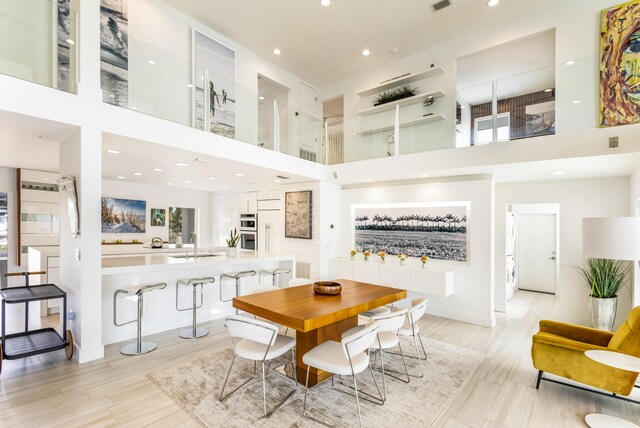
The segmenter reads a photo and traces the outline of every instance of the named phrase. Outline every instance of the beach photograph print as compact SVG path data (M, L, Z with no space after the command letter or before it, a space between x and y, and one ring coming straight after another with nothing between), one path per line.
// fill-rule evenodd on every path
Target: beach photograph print
M101 85L103 96L103 101L107 103L122 107L128 107L128 55L129 51L128 40L128 0L101 0L100 29Z
M600 41L600 127L608 127L636 123L640 122L640 1L632 1L602 11L601 16Z
M200 129L230 138L235 138L236 132L236 96L235 73L235 51L194 29L193 37L195 61L195 91L194 95L195 113L195 128Z
M405 254L410 257L416 257L427 256L431 259L465 262L468 260L467 237L468 204L436 206L417 205L413 206L379 206L355 207L353 220L355 231L355 250L359 252L369 250L374 254L383 251L391 255Z
M101 200L101 233L144 233L146 224L146 201L134 200L102 197Z

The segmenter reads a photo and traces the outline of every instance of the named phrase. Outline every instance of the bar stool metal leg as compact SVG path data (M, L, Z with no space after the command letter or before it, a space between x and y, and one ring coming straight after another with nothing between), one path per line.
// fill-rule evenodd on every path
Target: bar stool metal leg
M192 288L193 288L193 301L192 324L191 328L186 329L180 332L179 337L187 339L192 339L199 338L205 336L209 333L207 329L197 327L196 313L197 309L197 285L199 284L194 284Z
M152 351L157 348L157 344L154 342L142 342L142 335L141 328L142 318L143 298L142 294L137 295L138 303L137 330L137 335L136 342L125 346L120 350L121 354L126 355L141 355Z

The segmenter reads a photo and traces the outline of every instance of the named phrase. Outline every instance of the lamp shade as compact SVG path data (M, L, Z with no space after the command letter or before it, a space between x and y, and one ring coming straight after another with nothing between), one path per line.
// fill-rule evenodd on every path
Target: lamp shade
M599 217L597 218L583 218L582 224L583 240L583 252L585 257L619 260L640 260L640 217Z

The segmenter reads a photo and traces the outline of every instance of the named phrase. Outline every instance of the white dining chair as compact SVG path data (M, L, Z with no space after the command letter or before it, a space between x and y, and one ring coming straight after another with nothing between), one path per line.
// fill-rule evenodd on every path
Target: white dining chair
M409 357L418 359L421 373L420 378L424 376L422 361L427 359L427 354L421 337L419 333L420 330L418 322L425 313L426 307L429 301L429 299L425 297L412 300L412 305L407 314L406 320L403 326L399 329L398 334L401 336L412 337L415 347L416 353L416 357L406 355ZM417 341L419 340L424 356L424 358L421 357L418 348Z
M268 417L285 403L297 389L297 382L294 350L295 342L293 338L278 334L277 326L261 321L235 315L227 317L225 322L231 339L234 354L220 394L220 401L222 402L249 382L255 379L255 362L262 362L263 409L264 416ZM266 387L265 362L284 355L290 350L292 357L291 364L293 369L295 389L270 412L267 412L266 397ZM254 362L254 375L224 397L224 391L237 356Z
M360 331L343 338L340 343L329 339L303 355L302 362L308 366L305 384L305 394L303 406L303 416L306 417L306 406L310 368L313 367L339 376L352 376L353 380L360 428L362 425L362 420L356 378L356 374L364 372L368 367L382 401L382 396L373 372L369 364L369 355L368 350L376 339L376 334L380 327L378 323L373 322L363 327Z
M288 286L291 287L295 287L299 286L312 284L311 280L307 278L294 278L290 280L289 281Z
M399 309L388 313L371 317L372 322L377 322L380 326L378 330L376 339L370 347L376 354L376 361L378 353L380 355L383 386L383 397L386 402L386 385L385 376L393 377L406 383L410 382L408 371L398 333L399 329L404 325L408 309ZM388 372L385 372L384 351L398 346L402 359L406 380L393 375ZM357 326L348 330L343 333L342 337L347 337L359 331L363 330L364 326Z

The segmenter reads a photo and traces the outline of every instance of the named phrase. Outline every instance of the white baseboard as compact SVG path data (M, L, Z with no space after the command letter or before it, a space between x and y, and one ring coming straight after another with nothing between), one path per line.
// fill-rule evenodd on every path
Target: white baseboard
M506 313L506 304L496 304L498 303L494 304L494 310L498 312L505 313Z
M487 317L480 316L463 312L448 310L429 310L429 306L427 306L427 313L431 315L455 320L469 323L492 328L496 325L496 320L495 315L492 314L491 316Z

